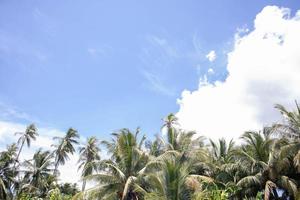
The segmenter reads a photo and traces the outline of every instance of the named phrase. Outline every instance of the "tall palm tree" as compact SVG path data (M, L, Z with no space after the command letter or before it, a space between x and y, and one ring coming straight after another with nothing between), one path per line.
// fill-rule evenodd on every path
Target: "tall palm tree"
M0 152L0 199L11 199L13 194L12 190L14 186L16 183L15 177L16 175L13 170L12 166L14 165L17 152L17 148L16 144L11 144L13 145L8 146L6 151Z
M52 146L56 147L55 148L54 152L55 158L55 165L54 174L56 174L58 169L59 164L60 165L64 165L67 159L68 160L69 159L69 155L67 154L73 154L75 151L74 145L78 143L77 138L78 140L79 136L76 130L71 128L70 128L64 137L54 137L55 140L58 140L58 144Z
M30 147L31 143L31 140L36 140L37 135L38 137L37 129L34 124L30 124L26 129L25 132L19 132L15 133L21 135L19 139L18 140L18 144L20 145L18 153L16 159L17 163L19 161L19 157L25 143L26 141L27 147ZM14 167L15 169L15 164Z
M32 160L26 160L23 165L24 165L24 172L23 185L22 187L23 191L27 191L29 193L33 193L37 196L40 197L44 197L46 194L47 188L49 188L49 184L48 180L50 179L53 180L52 176L53 168L53 164L52 158L53 156L50 151L42 151L42 149L39 149L34 155Z
M88 177L89 180L93 180L98 184L87 192L88 199L107 199L138 200L138 194L134 190L134 184L139 180L148 161L148 157L145 152L142 151L142 147L144 143L145 137L139 140L138 137L139 133L139 129L134 133L127 129L122 129L118 132L112 134L113 138L112 142L106 141L102 142L107 146L109 152L111 155L111 159L107 160L104 160L99 163L99 172Z
M196 132L192 131L184 131L180 129L179 128L178 118L173 114L172 113L163 119L164 123L162 127L162 130L166 129L167 133L167 149L172 150L184 151L188 151L192 149L193 147L197 146L198 148L204 139L203 137L199 137L195 138Z
M250 156L256 160L260 161L267 162L269 157L269 153L272 147L272 145L275 140L276 139L271 138L270 133L270 128L266 127L265 127L261 133L261 131L257 132L253 131L248 131L244 133L241 137L241 138L245 143L242 148L242 151L246 153Z
M268 166L267 165L269 158L274 142L276 142L276 139L271 137L271 133L272 129L269 127L264 127L263 130L258 132L254 131L248 131L243 134L240 138L243 140L244 144L240 149L236 151L238 157L241 158L251 171L251 173L257 173L263 169L264 169Z
M171 147L175 146L175 141L178 133L176 129L177 126L179 126L178 119L173 113L171 113L163 119L164 122L161 130L166 129L167 133L167 140L169 144Z
M144 199L149 200L172 200L191 199L194 192L201 189L201 182L204 181L213 182L213 179L206 176L194 174L192 173L195 165L196 167L196 162L186 152L180 152L172 150L169 150L155 159L148 163L145 170L145 174L142 179L144 184L141 186L136 184L135 186L137 191L143 195Z
M100 157L99 152L100 154L99 142L96 137L92 137L88 138L86 145L82 147L80 147L79 151L80 155L79 160L79 165L78 169L82 169L81 177L83 178L82 191L86 190L85 189L86 184L86 180L85 178L93 173L93 171L97 169L96 166L96 162L100 160Z

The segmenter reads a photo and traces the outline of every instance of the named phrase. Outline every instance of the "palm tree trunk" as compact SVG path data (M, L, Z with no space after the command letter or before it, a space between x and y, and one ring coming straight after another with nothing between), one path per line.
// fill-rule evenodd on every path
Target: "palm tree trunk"
M53 174L54 175L56 175L58 170L59 163L57 161L55 164L55 168Z
M82 193L85 189L86 185L86 180L83 180L82 189Z
M24 139L21 144L20 148L15 161L14 163L13 170L13 176L17 175L16 174L16 162L18 162L20 154L24 145L25 141L25 139ZM11 199L15 200L17 197L17 192L16 192L13 194L13 198Z
M18 153L16 159L15 163L14 164L14 168L13 168L15 172L16 161L17 162L18 162L20 154L24 145L25 141L25 139L23 140Z
M173 150L175 147L175 136L174 131L175 131L171 126L168 130L168 141L169 143L172 147Z

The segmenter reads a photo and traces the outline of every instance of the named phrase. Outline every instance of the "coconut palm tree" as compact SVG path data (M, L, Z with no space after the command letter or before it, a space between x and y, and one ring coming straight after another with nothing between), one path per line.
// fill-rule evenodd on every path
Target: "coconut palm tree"
M179 129L179 127L178 118L172 113L163 119L164 123L162 127L162 130L166 129L167 135L167 142L163 142L165 143L167 148L165 149L183 151L188 151L192 149L194 147L200 147L204 139L203 137L195 137L196 133L197 132L191 131L186 131Z
M36 140L37 135L38 137L37 129L34 124L30 124L26 129L25 132L18 132L14 134L19 135L21 135L19 139L18 140L18 144L20 145L18 153L16 159L17 163L19 161L19 157L25 143L26 141L27 147L30 147L31 143L31 140ZM15 169L15 164L14 167Z
M91 175L96 168L95 162L100 160L100 157L99 152L100 154L99 142L96 137L91 137L87 139L87 142L85 146L80 147L79 152L80 156L78 161L79 163L78 171L80 169L82 169L81 177L83 178L82 191L86 190L85 189L86 183L86 179L84 178L90 175Z
M241 137L241 138L245 143L246 144L242 146L242 151L246 153L254 159L258 161L267 162L269 157L269 153L275 140L276 139L271 138L270 135L270 129L266 127L265 127L262 132L260 130L259 132L251 131L245 132Z
M163 122L162 130L164 130L165 129L167 133L167 141L170 147L174 147L175 145L175 141L177 137L178 133L175 128L179 126L178 119L175 115L171 113L163 119L164 123Z
M54 153L53 151L55 158L55 165L54 174L56 174L58 169L59 164L60 165L64 165L67 159L68 161L69 157L69 154L73 154L75 151L74 145L78 144L77 138L78 140L79 136L76 130L71 128L70 128L64 137L54 137L55 140L58 140L58 144L52 146L56 147L55 148Z
M98 184L94 187L87 191L87 195L88 199L107 199L138 200L138 194L134 190L134 184L138 182L148 161L148 157L146 153L142 151L142 147L144 143L145 137L142 137L139 141L138 137L139 133L139 129L137 129L135 133L132 132L128 129L122 129L118 132L112 134L113 138L112 142L106 141L103 142L106 146L108 150L111 155L111 159L102 161L98 164L100 171L97 173L87 177L88 180L92 180Z
M267 166L271 150L273 145L276 140L276 139L271 137L271 128L267 127L266 127L261 131L257 132L253 131L248 131L246 132L240 137L244 143L244 145L238 150L237 151L237 155L244 161L243 164L247 164L248 168L251 169L251 173L257 173L263 169L265 169Z
M17 154L17 148L16 144L11 144L13 145L8 146L6 150L0 153L0 199L11 199L13 194L12 190L16 183L15 177L16 175L12 167L13 166L15 162L15 158Z
M171 113L168 115L163 119L164 123L162 127L162 128L166 127L168 129L174 128L174 127L179 125L178 120L178 118L172 113Z
M25 168L23 172L24 174L22 189L22 191L25 191L29 193L32 193L39 197L43 197L46 195L47 189L48 187L49 189L51 183L55 182L54 177L53 175L52 177L52 172L54 171L53 167L53 163L52 159L53 157L50 151L42 151L42 149L40 149L32 156L34 157L30 160L26 160L23 164L24 168ZM51 181L47 180L51 179Z
M141 186L135 183L136 191L141 193L146 200L172 200L191 199L194 192L200 190L202 181L213 182L213 179L202 175L193 174L193 169L196 164L195 160L189 155L185 152L180 152L172 150L169 150L155 159L149 162L146 167L144 172L145 174L142 179L144 184Z

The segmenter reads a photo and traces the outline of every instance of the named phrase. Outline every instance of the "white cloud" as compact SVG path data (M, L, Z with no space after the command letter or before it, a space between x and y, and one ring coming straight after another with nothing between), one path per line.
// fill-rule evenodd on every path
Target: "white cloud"
M176 61L182 59L181 54L179 51L180 49L177 44L170 40L170 38L153 35L148 35L144 37L147 41L147 46L144 46L139 57L142 62L143 66L140 70L142 76L144 77L145 81L144 85L146 86L145 88L149 89L157 93L168 96L174 96L175 92L171 85L166 83L171 81L169 81L169 73L172 67L173 71L175 66Z
M216 58L216 54L214 50L213 50L209 52L206 56L207 59L211 62L213 62Z
M171 88L166 85L160 76L153 73L151 73L147 71L143 70L142 73L144 77L145 77L149 84L148 86L149 88L150 89L158 93L169 96L173 96L175 94L174 89Z
M207 74L214 74L214 70L211 68L209 68L207 72L209 73Z
M34 153L38 148L42 148L45 150L52 150L51 144L52 145L54 141L51 139L56 136L63 136L65 133L59 130L52 128L39 128L38 126L38 131L39 135L36 140L37 141L32 141L30 148L24 147L21 155L20 159L31 159ZM22 132L26 129L26 125L18 123L11 122L5 121L0 121L0 152L8 145L14 142L16 142L19 136L14 134L17 132ZM59 177L61 181L66 182L78 183L80 179L80 174L77 170L77 162L79 157L78 154L70 155L70 158L64 166L59 166L59 170L61 173L60 177Z
M13 120L17 119L20 120L33 121L38 122L38 119L34 118L28 114L22 111L16 107L11 105L6 104L0 101L0 119Z
M170 43L166 40L168 39L162 38L154 35L151 35L147 36L148 41L153 45L159 48L160 49L162 54L166 54L163 56L166 56L170 58L175 58L179 56L177 48L169 44Z
M200 81L198 90L194 91L182 91L182 97L178 101L180 108L177 115L183 128L195 130L204 135L214 139L223 137L228 138L237 137L245 131L251 129L259 129L268 124L280 119L280 115L273 107L275 103L279 103L291 107L294 99L300 99L300 93L299 89L300 81L300 11L298 11L294 17L290 17L290 10L285 8L279 8L275 6L267 6L257 15L254 24L254 30L242 35L236 34L234 49L228 55L228 62L227 69L229 73L227 79L223 82L219 82L211 83Z

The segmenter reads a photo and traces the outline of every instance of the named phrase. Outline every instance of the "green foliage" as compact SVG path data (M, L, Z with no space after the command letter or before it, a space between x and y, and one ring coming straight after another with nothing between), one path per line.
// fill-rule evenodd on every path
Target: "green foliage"
M79 135L75 129L69 129L64 137L55 138L54 151L37 150L30 160L19 161L24 145L30 146L31 142L38 136L37 129L33 124L29 125L21 135L16 144L9 145L6 150L0 152L0 200L37 200L41 199L50 200L92 199L113 200L234 200L242 199L247 200L275 199L291 197L293 199L300 199L300 138L300 109L296 101L296 111L290 111L280 105L275 105L285 119L285 123L275 124L260 131L247 131L240 137L241 142L228 141L224 139L214 141L200 137L196 133L182 130L176 116L171 114L164 118L162 129L163 134L145 142L145 135L140 135L139 127L134 131L127 129L122 129L112 134L112 140L100 142L96 137L89 137L84 145L78 143ZM76 145L80 145L79 150L78 170L81 170L82 188L80 192L76 184L64 183L58 185L59 165L64 165L69 159L69 155L76 153ZM108 159L100 159L100 147L106 149ZM88 189L84 188L87 182L91 182L93 186Z
M202 187L197 191L194 194L192 199L195 200L203 200L201 199L208 200L212 199L217 200L223 200L234 199L234 195L238 190L239 189L236 185L230 184L226 185L218 184L214 182L205 182L207 183L203 183Z
M78 188L76 183L73 184L69 183L65 183L61 184L58 186L60 191L61 191L61 193L67 196L73 196L77 193L79 192Z
M26 193L22 193L18 199L19 200L42 200L42 198L35 197L31 195Z
M61 193L62 192L58 189L60 188L55 188L51 190L48 193L47 200L70 200L72 199L72 195L68 195Z

